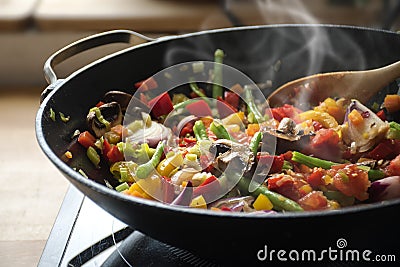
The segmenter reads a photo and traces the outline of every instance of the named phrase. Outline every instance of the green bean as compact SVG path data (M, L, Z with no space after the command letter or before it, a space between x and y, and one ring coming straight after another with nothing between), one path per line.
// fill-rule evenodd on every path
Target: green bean
M205 94L201 91L196 82L192 81L191 81L189 85L190 85L191 90L200 97L205 98L207 98Z
M266 195L273 205L273 209L280 211L303 211L303 209L299 204L292 200L278 193L271 191L266 187L262 185L260 185L252 192L251 193L252 196L256 197L260 194ZM248 192L249 185L251 182L250 180L245 178L241 178L238 184L239 190L247 194Z
M212 94L213 98L217 99L218 97L222 97L223 91L222 86L221 86L223 82L222 64L223 62L224 54L223 50L219 49L217 49L214 54L214 59L215 63L220 63L218 64L214 64L214 74L213 85Z
M197 100L193 99L189 99L174 105L173 108L175 110L179 109L184 108L191 103L195 102Z
M318 167L320 167L324 169L329 169L334 165L336 165L340 163L336 163L309 156L308 156L296 151L294 151L292 155L292 160L299 163L303 164L311 168Z
M262 133L258 131L258 132L255 133L250 142L249 147L251 151L252 151L255 156L257 155L258 148L262 138Z
M143 179L148 177L155 169L155 168L159 163L163 154L164 146L164 141L160 141L162 142L159 142L156 148L155 152L149 161L143 164L138 166L136 170L136 177L140 179Z
M195 136L198 141L203 140L207 140L209 139L208 136L206 129L203 122L201 120L197 120L199 121L196 121L193 127L193 129Z
M215 120L211 123L210 128L210 130L216 135L218 139L225 139L232 140L232 138L223 125L219 122Z
M370 169L368 172L368 177L370 181L373 181L381 179L385 177L385 173L384 172L380 170Z
M254 101L254 98L252 94L251 89L249 86L244 86L245 96L246 102L248 109L249 113L252 113L258 123L266 121L265 120L265 119L260 112L257 107L257 106Z
M311 168L318 167L320 167L327 170L331 168L332 166L340 164L338 163L337 163L309 156L308 156L296 151L294 151L292 155L292 160L299 163L303 164ZM374 181L382 178L386 175L383 171L379 170L371 169L368 167L363 166L359 166L357 167L368 172L368 177L370 181Z

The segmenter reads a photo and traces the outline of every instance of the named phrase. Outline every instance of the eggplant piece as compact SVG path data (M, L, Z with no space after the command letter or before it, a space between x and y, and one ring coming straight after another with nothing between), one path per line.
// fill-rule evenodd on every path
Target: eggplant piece
M122 118L123 118L121 109L120 105L116 102L112 102L104 104L97 108L97 107L90 110L87 116L87 123L89 128L94 135L99 138L105 134L112 127L122 123Z

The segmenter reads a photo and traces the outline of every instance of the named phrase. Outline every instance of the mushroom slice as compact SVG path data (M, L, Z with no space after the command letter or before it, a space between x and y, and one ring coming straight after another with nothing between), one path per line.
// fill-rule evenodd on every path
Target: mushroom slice
M113 102L104 104L99 107L95 107L90 110L87 116L87 123L90 130L94 133L97 138L99 138L107 132L112 127L122 123L122 118L123 118L121 109L120 105L116 102Z

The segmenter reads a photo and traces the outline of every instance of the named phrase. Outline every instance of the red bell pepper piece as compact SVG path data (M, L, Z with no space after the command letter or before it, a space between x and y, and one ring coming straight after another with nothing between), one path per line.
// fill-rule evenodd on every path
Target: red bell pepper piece
M239 106L239 95L233 92L227 91L225 91L224 96L225 101L234 108L237 109Z
M140 93L140 101L146 105L148 105L148 98L144 93Z
M154 117L160 117L160 116L169 114L173 109L173 104L170 97L168 93L164 93L148 101L148 105L151 109L151 112Z
M376 113L376 114L381 120L385 121L386 119L386 115L384 110L381 110Z
M267 155L259 155L261 154L257 155L258 164L265 165L271 164L271 166L269 172L270 173L278 173L282 171L282 169L284 162L284 156L283 154L279 156L270 155L266 154Z
M373 150L368 153L368 157L369 157L376 160L383 159L392 159L398 155L400 154L400 141L398 140L389 140L387 139L380 142Z
M212 114L211 110L209 106L205 100L200 99L187 105L186 108L191 114L200 117L211 116Z
M179 134L180 137L184 137L188 134L193 134L193 130L194 122L190 122L186 124L181 130Z
M96 105L96 107L99 107L105 104L103 101L99 101Z
M111 150L111 146L109 142L105 139L104 138L103 144L103 148L102 153L103 151L103 155L107 156L107 153Z
M112 163L113 163L124 160L124 156L119 150L117 146L112 146L111 148L106 155L109 162Z
M86 131L81 133L80 133L78 138L78 142L83 146L86 148L91 147L89 146L94 146L96 139L90 132Z
M232 114L237 112L237 109L235 108L226 101L224 100L219 96L217 99L217 107L219 114L221 118L224 118Z
M203 195L208 192L210 192L218 188L219 188L219 182L217 178L213 175L208 178L202 183L197 187L194 189L193 194L197 196L198 195ZM210 186L205 186L208 185Z
M158 83L156 81L153 77L151 77L147 79L139 82L135 83L135 87L141 92L144 92L149 90L154 89L158 87Z

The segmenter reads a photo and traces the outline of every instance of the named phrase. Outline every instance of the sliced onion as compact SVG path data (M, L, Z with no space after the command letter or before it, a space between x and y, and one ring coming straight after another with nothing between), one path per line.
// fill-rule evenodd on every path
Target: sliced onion
M134 143L138 143L140 144L144 143L148 143L150 147L154 147L162 140L167 140L171 135L171 130L163 125L159 123L153 121L150 126L151 127L141 127L127 137L127 141Z
M373 182L370 187L369 191L371 200L374 201L390 200L391 199L400 198L400 176L390 176L392 177L387 177Z
M355 152L364 152L370 149L382 139L385 135L389 128L388 123L383 121L372 111L358 101L353 99L347 109L345 117L345 122L342 127L343 139L346 145L351 146ZM348 115L355 109L362 114L364 114L362 123L359 125L355 125L348 119Z

